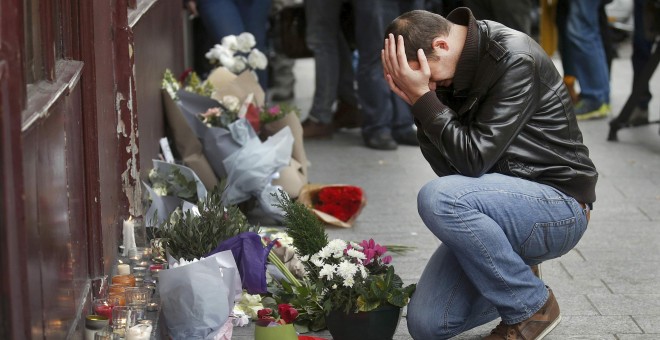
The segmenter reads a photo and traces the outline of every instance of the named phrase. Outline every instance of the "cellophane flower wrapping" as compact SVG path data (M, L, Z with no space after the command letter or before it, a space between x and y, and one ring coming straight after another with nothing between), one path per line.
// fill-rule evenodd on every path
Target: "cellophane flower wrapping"
M203 259L167 269L160 272L158 288L161 300L162 311L168 331L169 336L174 340L195 339L214 339L221 331L228 319L236 301L240 299L242 291L240 277L237 266L231 251L223 251Z
M245 141L241 141L242 147L224 160L224 165L228 172L227 187L223 193L223 203L228 204L237 204L245 201L254 196L259 200L262 210L274 218L280 220L284 213L278 208L274 206L275 198L269 193L277 193L278 188L272 185L272 179L275 173L290 163L293 141L290 129L285 128L280 131L262 143L256 134L249 133ZM242 126L248 131L252 128L243 118L234 123Z
M186 202L194 205L199 201L205 199L207 195L207 191L205 186L193 170L185 166L166 162L158 160L152 160L154 169L150 170L156 174L150 178L156 177L160 179L152 183L142 182L149 196L150 203L145 216L146 225L151 226L159 226L168 219L172 212L178 208L184 208Z
M297 198L302 188L308 181L308 161L304 147L303 134L303 130L298 116L296 112L291 110L287 113L282 115L277 119L266 123L262 125L261 133L262 139L268 138L286 127L290 129L294 139L290 163L280 171L280 177L273 181L273 185L280 185L291 198Z

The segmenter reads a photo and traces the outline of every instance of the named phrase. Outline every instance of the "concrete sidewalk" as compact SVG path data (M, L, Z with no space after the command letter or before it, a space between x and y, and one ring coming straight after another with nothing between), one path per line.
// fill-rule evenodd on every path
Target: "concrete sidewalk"
M618 132L619 142L607 142L610 117L604 120L580 122L585 141L600 174L597 190L597 198L588 231L576 248L561 258L542 264L543 278L554 291L563 314L563 322L545 339L660 339L660 207L660 138L657 125L623 129ZM397 151L376 151L364 147L358 128L339 132L330 140L305 140L305 147L311 163L309 181L319 183L339 183L359 185L366 191L368 202L354 227L349 229L328 229L329 237L356 240L372 238L382 244L397 244L415 246L415 250L403 255L394 255L393 264L406 283L416 283L429 257L440 243L423 224L416 211L416 196L419 189L435 176L417 147L400 146ZM619 48L620 58L614 61L611 80L613 113L617 116L630 92L632 81L632 67L630 61L630 47L625 44ZM313 59L302 59L296 61L296 103L305 115L309 109L313 92L314 76ZM660 75L656 74L652 81L652 91L655 97L651 104L651 118L657 120L660 110ZM496 325L496 321L460 335L457 339L477 339L487 334ZM254 339L252 326L234 329L234 339ZM394 339L411 339L403 317ZM328 331L317 335L331 339Z

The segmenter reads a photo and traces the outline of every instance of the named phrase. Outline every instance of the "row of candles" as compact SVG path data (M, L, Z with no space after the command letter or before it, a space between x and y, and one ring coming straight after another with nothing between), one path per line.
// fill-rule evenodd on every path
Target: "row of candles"
M167 263L164 257L164 252L159 239L154 239L150 242L151 247L136 247L127 251L128 257L121 256L116 267L116 273L109 282L107 276L92 280L92 314L87 316L85 340L104 340L111 339L140 340L147 340L151 338L152 327L151 320L147 319L147 311L158 311L158 304L153 298L156 291L156 286L159 272L167 267Z

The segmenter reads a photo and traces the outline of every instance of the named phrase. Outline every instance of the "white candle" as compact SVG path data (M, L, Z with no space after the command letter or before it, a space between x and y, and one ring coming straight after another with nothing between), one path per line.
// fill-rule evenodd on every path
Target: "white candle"
M130 266L127 264L118 264L117 269L117 274L120 275L126 275L130 274Z
M128 256L129 252L138 250L135 241L134 222L131 215L128 220L123 220L123 245L124 247L122 256Z
M145 324L139 324L129 328L126 334L126 340L149 340L151 336L152 326Z

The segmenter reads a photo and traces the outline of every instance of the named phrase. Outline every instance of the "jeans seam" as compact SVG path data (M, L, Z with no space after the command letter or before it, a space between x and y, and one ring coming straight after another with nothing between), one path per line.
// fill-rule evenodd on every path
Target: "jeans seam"
M523 316L509 320L504 320L504 323L508 325L519 323L528 319L542 308L545 304L549 298L549 292L546 288L547 293L546 298L541 300L541 302L535 306L530 310L526 311L526 312Z
M448 322L448 318L449 312L452 302L454 299L456 295L457 288L460 283L460 280L453 288L451 292L449 301L446 306L444 313L444 319L443 326L445 330L446 333L449 329ZM454 336L462 332L462 331L458 332L452 332L451 336L453 337Z

